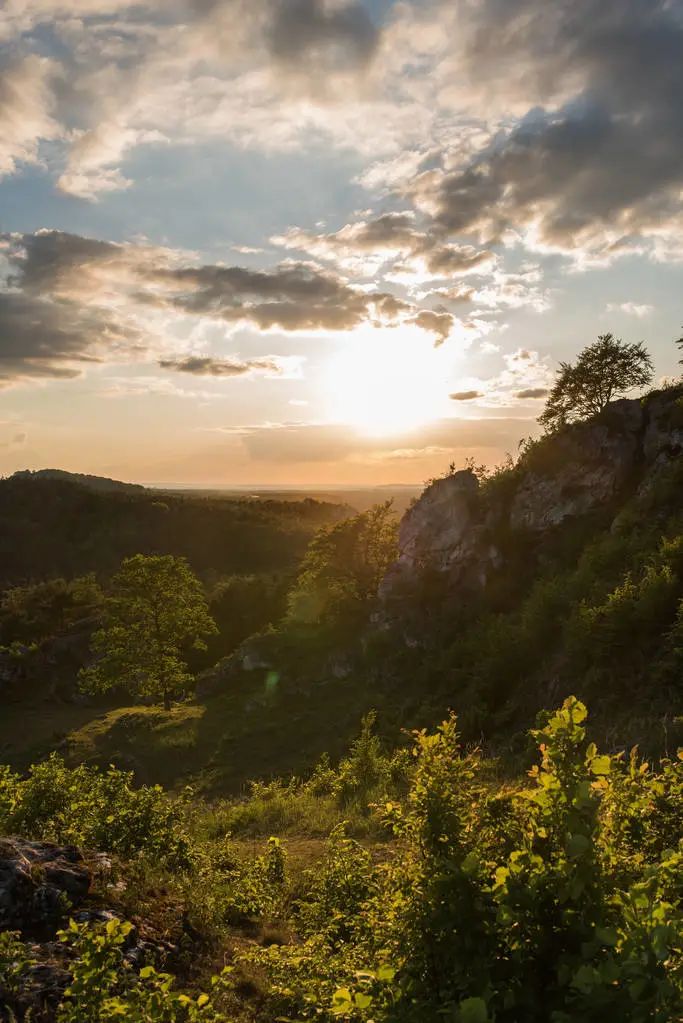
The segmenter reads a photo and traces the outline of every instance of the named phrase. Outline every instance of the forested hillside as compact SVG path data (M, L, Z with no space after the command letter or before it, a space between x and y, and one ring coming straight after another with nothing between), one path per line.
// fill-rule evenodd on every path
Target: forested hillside
M113 571L124 557L139 553L170 553L186 557L196 572L210 580L229 573L282 570L296 565L316 529L349 513L349 508L315 501L256 501L157 494L153 491L101 492L69 480L46 478L37 473L0 479L0 582L5 586L62 576L68 579L90 572L105 576Z

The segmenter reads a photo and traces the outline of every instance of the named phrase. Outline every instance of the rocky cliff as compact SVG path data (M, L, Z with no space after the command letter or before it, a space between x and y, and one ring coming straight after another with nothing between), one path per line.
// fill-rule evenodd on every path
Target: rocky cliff
M683 387L673 387L641 399L624 399L610 404L599 417L572 426L532 444L516 465L482 484L471 470L458 471L433 482L401 520L398 558L383 580L379 595L385 615L399 614L404 600L414 600L415 588L426 571L436 574L461 600L485 588L490 579L507 568L506 549L532 538L535 551L542 551L544 541L565 524L598 511L618 513L622 498L647 489L683 451Z

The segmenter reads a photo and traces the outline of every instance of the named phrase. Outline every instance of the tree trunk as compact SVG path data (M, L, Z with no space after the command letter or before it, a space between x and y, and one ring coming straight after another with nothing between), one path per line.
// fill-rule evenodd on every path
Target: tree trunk
M171 700L169 692L166 690L164 690L163 695L163 704L165 710L170 711L171 707Z

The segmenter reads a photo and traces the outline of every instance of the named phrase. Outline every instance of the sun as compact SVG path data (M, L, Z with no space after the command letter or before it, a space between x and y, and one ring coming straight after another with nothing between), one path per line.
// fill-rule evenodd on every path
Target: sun
M437 418L443 413L449 357L443 348L434 348L421 332L403 328L358 331L330 361L325 382L329 415L336 421L348 423L367 435L387 435L405 433Z

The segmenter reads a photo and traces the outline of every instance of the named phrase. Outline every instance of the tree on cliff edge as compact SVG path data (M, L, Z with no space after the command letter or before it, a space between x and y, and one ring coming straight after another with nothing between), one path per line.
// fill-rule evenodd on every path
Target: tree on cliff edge
M81 686L87 692L102 692L117 688L125 688L137 695L150 696L170 708L172 699L184 694L191 688L193 681L183 657L183 649L204 647L204 637L218 631L208 609L201 585L184 559L169 555L149 556L140 554L124 560L112 583L112 592L106 603L102 628L93 635L92 646L96 659L93 665L81 672Z
M633 388L646 386L652 380L653 368L651 357L642 343L626 343L609 333L601 336L580 353L575 363L561 362L556 380L538 422L550 432L572 422L586 419L601 412L610 401L623 396Z
M347 617L365 606L376 594L381 581L388 567L397 555L397 520L392 508L392 501L387 501L334 525L320 529L314 537L303 560L299 575L289 596L287 616L290 622L310 623Z

